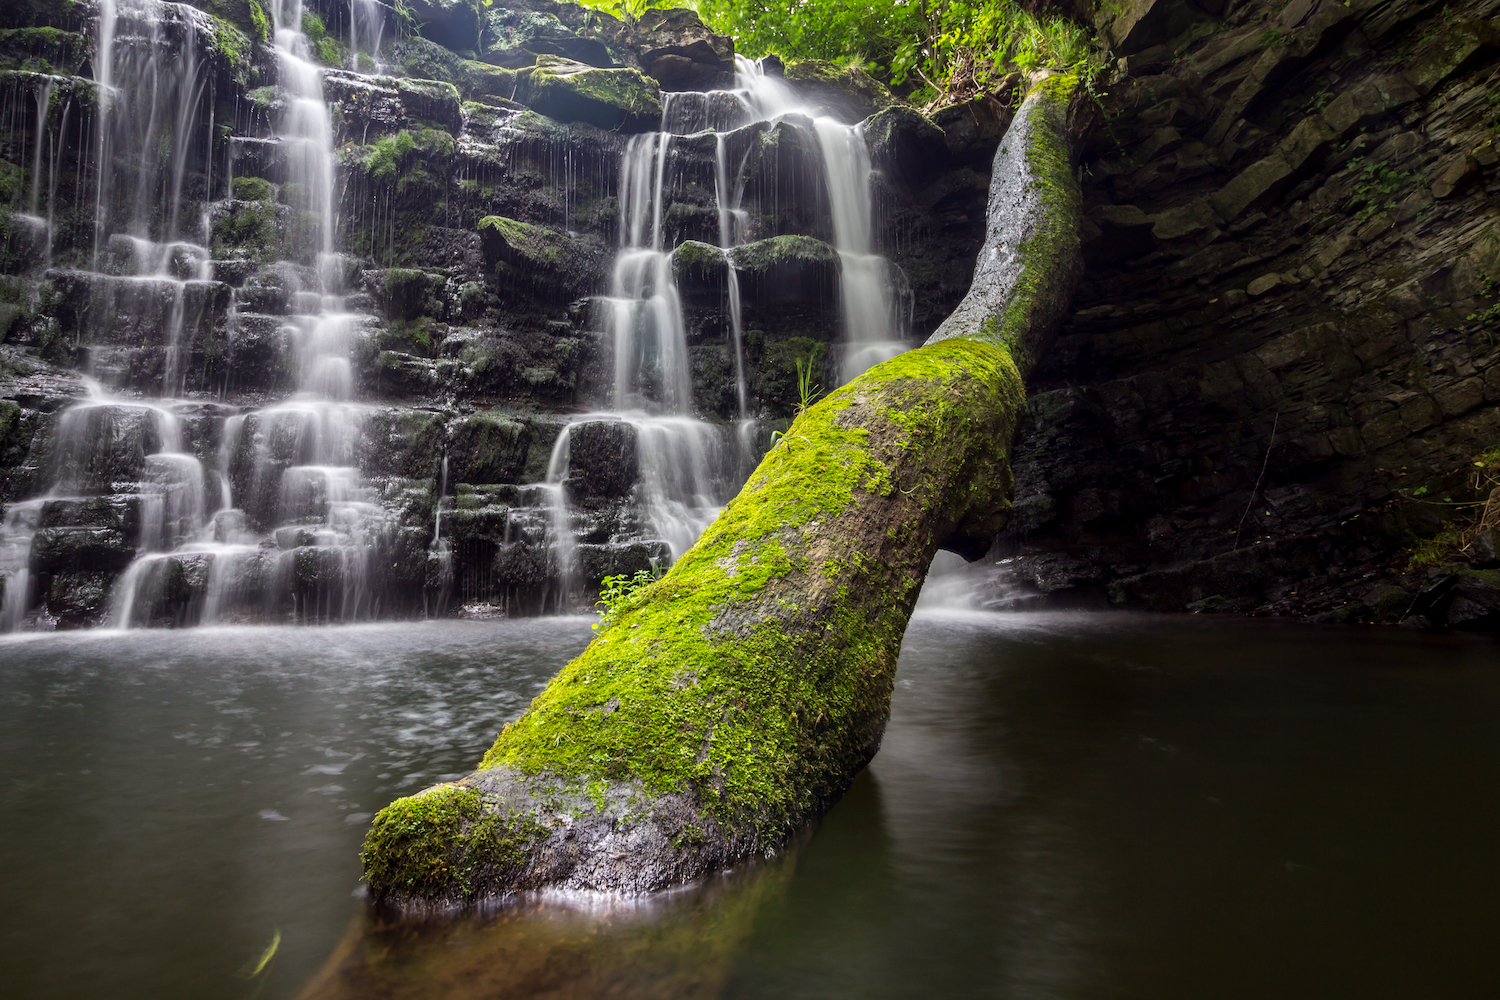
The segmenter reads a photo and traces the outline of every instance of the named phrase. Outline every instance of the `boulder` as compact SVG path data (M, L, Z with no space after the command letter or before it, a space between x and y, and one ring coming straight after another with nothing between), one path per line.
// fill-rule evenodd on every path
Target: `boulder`
M724 87L732 82L734 46L732 38L709 31L695 11L686 7L673 9L652 9L645 12L635 26L633 41L643 67L666 91L703 91Z
M637 70L629 68L603 69L555 56L538 56L535 65L518 71L514 99L543 115L564 122L586 122L607 130L630 132L655 131L661 122L660 86Z
M858 68L843 69L824 60L804 59L792 61L785 66L784 76L814 114L829 116L851 124L862 120L889 106L900 102L885 86Z

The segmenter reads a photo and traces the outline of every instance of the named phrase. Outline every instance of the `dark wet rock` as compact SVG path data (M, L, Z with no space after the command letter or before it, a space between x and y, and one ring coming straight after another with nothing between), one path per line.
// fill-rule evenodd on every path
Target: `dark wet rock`
M443 81L412 79L402 79L397 82L398 94L403 107L409 117L418 121L433 123L455 133L459 131L462 121L460 108L461 96L455 84Z
M485 62L513 69L534 65L539 55L551 55L603 68L615 65L607 46L598 37L586 37L563 23L555 12L508 8L491 8L488 13L485 34L486 43L482 58Z
M895 180L915 190L925 186L933 178L949 167L950 155L943 130L916 110L903 105L892 105L871 116L864 124L864 136L870 152L872 167L885 171Z
M942 132L944 142L950 157L957 163L975 166L987 170L1011 117L1011 110L993 96L985 95L966 102L941 108L932 114L931 120Z
M449 49L462 52L473 52L479 48L482 25L480 7L465 0L406 0L406 10L415 21L422 36Z
M438 411L423 409L381 408L366 413L362 421L356 452L356 463L365 476L397 476L409 479L437 479L440 473L445 427L445 415Z
M639 477L637 457L637 431L634 425L618 420L595 420L575 423L569 429L568 475L565 481L570 495L576 499L593 498L609 499L627 496Z
M596 585L606 577L619 575L632 576L643 570L649 570L669 564L671 560L670 548L664 541L645 541L620 544L616 543L601 544L581 543L577 550L580 574L589 585Z
M602 248L576 241L563 232L497 216L490 216L479 221L478 228L485 257L495 265L497 275L504 285L553 301L570 301L592 293L602 282L604 259Z
M810 237L788 235L761 240L728 250L728 258L741 277L741 286L747 298L762 304L820 302L836 298L840 264L837 251L826 243Z
M417 269L393 268L382 272L366 272L366 281L375 288L377 302L389 319L411 321L423 316L442 318L445 314L444 293L447 278L443 273Z

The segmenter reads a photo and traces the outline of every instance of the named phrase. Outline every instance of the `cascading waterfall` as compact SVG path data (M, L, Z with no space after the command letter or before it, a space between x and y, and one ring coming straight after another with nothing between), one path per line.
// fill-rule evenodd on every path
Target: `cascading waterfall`
M402 581L425 580L416 610L442 614L457 566L474 573L461 524L477 486L449 483L446 445L432 461L437 489L391 485L398 473L377 472L379 447L364 432L376 409L358 403L352 351L367 336L356 263L333 252L340 224L330 107L334 94L388 86L314 61L299 0L272 3L275 100L260 96L248 115L215 102L214 23L196 9L166 0L101 0L93 65L98 103L76 100L76 77L38 80L21 92L35 111L10 111L0 127L35 129L21 143L32 172L11 214L44 235L50 262L54 197L70 113L100 168L78 202L95 199L92 248L86 225L48 277L94 310L78 324L99 334L78 346L93 379L89 397L57 418L41 496L11 504L0 527L0 629L50 626L32 618L42 597L51 615L59 586L106 596L58 612L74 624L95 620L105 603L115 627L256 620L347 620L378 615L392 591L394 538L401 532ZM593 300L615 365L605 410L571 417L556 437L544 481L511 485L476 480L499 520L490 579L504 581L506 607L576 608L585 585L623 567L670 561L689 548L753 467L764 445L753 407L751 359L765 341L747 342L746 323L762 324L764 278L742 288L739 247L808 225L785 204L821 174L840 265L841 378L901 349L904 329L893 292L901 272L876 254L868 156L860 128L811 114L783 80L738 57L734 87L721 91L663 94L663 129L628 138L618 161L618 242L606 293ZM196 372L211 344L275 343L275 365L293 391L279 402L233 405L186 397L211 385L232 392L233 364ZM361 73L376 70L388 11L376 0L353 0L349 13L350 64ZM250 209L273 214L281 259L269 264L263 247L221 237L221 227ZM680 246L690 233L722 254L722 303L688 271ZM798 168L785 189L770 159L750 168L750 149L785 121ZM733 376L732 404L695 402L694 366L707 360ZM558 193L569 218L573 164L569 148ZM384 258L391 212L369 252ZM69 554L108 536L107 554ZM424 499L397 509L397 488ZM602 485L590 478L602 467L619 473ZM723 334L731 354L699 339ZM420 510L421 532L400 511ZM728 421L700 417L718 406Z
M274 142L302 232L295 249L316 267L285 264L292 310L286 317L261 316L232 305L230 324L260 320L279 324L291 351L299 392L283 403L201 423L188 438L177 414L194 408L173 398L182 390L184 338L208 299L226 289L214 280L205 213L189 209L214 188L212 78L198 57L205 15L191 7L154 0L103 0L97 24L98 163L123 168L98 170L94 271L66 273L101 291L108 312L162 328L160 398L129 400L90 382L90 398L63 412L55 429L50 485L41 497L12 505L0 529L0 570L5 582L0 629L22 628L35 596L31 567L63 538L84 537L106 507L136 555L113 585L108 621L122 629L151 621L177 591L202 595L177 609L177 619L208 623L257 603L261 614L311 620L369 617L380 611L372 586L391 515L370 501L354 463L363 410L354 403L350 351L359 317L347 313L339 296L344 264L333 253L336 219L332 129L318 68L301 31L301 0L282 0L271 7L282 112ZM358 51L377 52L383 15L377 4L352 24ZM33 164L43 163L42 134L51 87L42 87ZM42 171L34 168L28 206L40 210ZM212 450L217 426L219 461L208 471L198 456Z
M825 117L813 121L827 176L835 243L841 262L840 294L845 346L840 375L845 382L906 349L893 292L897 269L882 256L875 253L869 176L871 172L869 154L860 126L847 126Z
M639 495L652 532L668 545L673 560L687 550L724 504L757 458L756 425L750 414L739 275L727 254L726 294L732 343L737 413L726 448L724 431L694 417L686 325L665 224L673 182L674 139L712 128L715 133L714 183L720 250L741 246L750 237L748 213L741 206L743 163L732 166L725 131L806 111L785 82L765 73L758 64L737 55L734 90L663 95L663 131L633 136L627 143L619 169L620 247L615 257L609 294L602 299L607 337L614 351L613 411L582 416L574 422L619 421L633 428ZM899 269L875 252L870 160L861 129L824 116L812 118L832 210L835 246L841 261L841 318L846 340L839 374L844 382L909 347L893 288L905 283ZM570 425L558 435L548 475L549 559L564 607L579 576L567 485Z

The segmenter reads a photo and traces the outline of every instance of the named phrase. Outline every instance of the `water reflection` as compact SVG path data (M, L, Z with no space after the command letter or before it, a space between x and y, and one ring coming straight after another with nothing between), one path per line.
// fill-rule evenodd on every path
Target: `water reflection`
M880 756L797 851L643 904L581 896L532 898L474 917L423 926L381 924L352 897L365 815L396 795L468 767L492 734L590 634L585 619L355 628L214 630L211 652L182 632L7 642L0 677L1 844L35 876L0 888L0 928L21 995L403 997L1151 997L1490 996L1500 985L1490 946L1500 929L1500 869L1492 848L1500 832L1500 658L1493 640L1243 621L921 611L903 648L891 723ZM263 988L233 974L262 953L277 927L284 938Z

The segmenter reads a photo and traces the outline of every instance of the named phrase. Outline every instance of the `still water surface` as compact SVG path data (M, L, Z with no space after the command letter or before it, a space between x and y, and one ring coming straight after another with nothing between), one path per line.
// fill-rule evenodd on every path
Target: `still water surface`
M1485 640L1202 618L924 613L914 621L903 650L891 723L880 756L810 838L778 859L641 907L555 897L425 929L380 926L359 903L357 851L370 814L396 796L468 771L495 734L590 637L590 618L28 636L0 642L0 956L9 997L643 997L731 998L1039 997L1495 997L1500 978L1500 645ZM275 957L251 974L278 934Z

